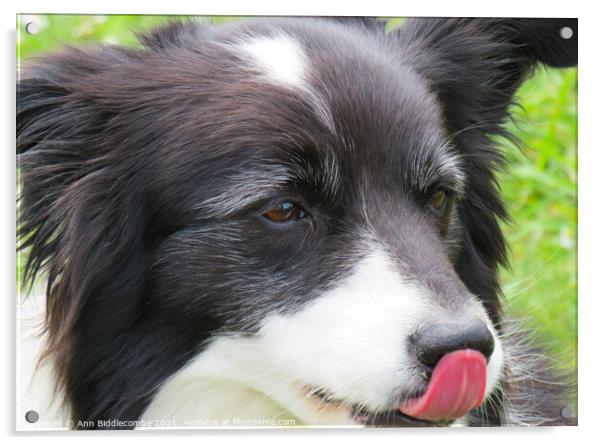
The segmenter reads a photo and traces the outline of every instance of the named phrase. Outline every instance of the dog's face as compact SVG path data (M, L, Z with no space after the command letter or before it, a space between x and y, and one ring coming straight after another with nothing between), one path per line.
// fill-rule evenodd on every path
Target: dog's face
M159 217L176 227L157 246L151 257L151 311L195 328L200 320L209 320L237 345L250 334L254 345L252 355L242 348L235 348L249 365L229 363L233 377L270 396L283 392L311 406L317 404L306 392L318 390L334 400L360 405L370 412L390 410L403 399L425 390L435 359L422 363L417 356L422 328L445 325L440 334L457 336L440 354L475 344L490 356L488 389L492 389L500 374L503 352L481 301L467 289L453 268L462 236L456 205L463 195L466 180L462 157L447 138L440 106L424 78L378 46L377 37L340 35L339 26L322 29L314 49L303 43L304 33L269 27L253 35L245 31L213 43L220 66L204 70L191 66L198 80L212 87L191 92L191 104L182 123L190 130L160 129L172 137L157 143L154 198ZM175 77L185 68L175 60L170 65ZM446 338L431 339L445 348Z
M33 231L33 267L51 257L49 306L51 342L64 362L61 374L76 416L150 417L194 411L200 399L212 393L214 410L252 415L254 395L306 423L358 423L419 424L420 420L447 421L464 415L498 387L504 371L504 348L500 339L496 268L505 255L497 218L504 216L492 175L500 160L488 137L500 131L513 92L535 61L571 65L571 48L522 50L537 29L559 28L557 21L507 23L491 21L412 21L388 36L372 22L292 19L251 22L217 28L177 24L144 38L146 51L111 49L88 52L72 51L42 64L21 86L21 167L24 173L25 229ZM468 350L476 359L450 359L450 370L464 370L466 360L478 368L464 389L443 388L457 385L439 363L457 350ZM407 401L444 394L455 401L423 402L423 409L407 408ZM112 406L108 396L116 387L126 395ZM126 370L137 372L146 385L127 381ZM518 36L515 47L501 34L509 29ZM40 91L52 92L51 99L40 102ZM81 390L94 387L92 400Z

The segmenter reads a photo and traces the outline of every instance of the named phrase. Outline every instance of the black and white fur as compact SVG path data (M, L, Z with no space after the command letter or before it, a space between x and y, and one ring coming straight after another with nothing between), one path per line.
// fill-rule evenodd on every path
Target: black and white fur
M516 89L539 62L560 68L576 64L577 20L549 19L411 19L388 34L379 20L332 18L273 18L242 21L221 26L178 21L141 37L143 49L112 46L70 47L30 64L17 87L17 148L21 178L20 235L29 253L26 280L47 270L42 361L27 359L43 383L36 385L27 378L21 407L39 411L44 419L56 416L28 396L41 398L41 388L57 390L46 399L78 428L99 428L98 420L147 421L170 419L178 426L194 425L194 419L293 419L298 424L400 424L393 413L400 400L423 390L425 385L408 340L418 328L444 319L484 321L495 338L495 348L489 361L486 403L462 420L468 425L561 424L560 408L568 403L562 382L547 374L544 361L521 349L501 310L497 268L505 262L506 248L499 221L507 217L494 179L504 161L491 136L508 136L503 128ZM307 216L281 225L261 216L283 201L297 202ZM445 209L433 210L430 199L439 191L446 193ZM565 25L574 29L569 41L559 35Z

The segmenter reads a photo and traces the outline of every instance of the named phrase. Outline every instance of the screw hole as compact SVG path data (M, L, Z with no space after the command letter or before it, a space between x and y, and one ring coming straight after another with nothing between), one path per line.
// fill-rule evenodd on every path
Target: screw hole
M36 423L39 419L39 414L34 410L30 410L25 414L25 418L27 422L32 423Z
M564 27L560 29L560 35L563 39L567 40L572 38L573 34L573 31L571 27Z
M574 414L572 410L569 406L564 406L560 411L561 416L565 419L572 419L574 416Z
M40 25L36 22L30 22L25 25L25 30L28 34L33 35L37 34L40 30Z

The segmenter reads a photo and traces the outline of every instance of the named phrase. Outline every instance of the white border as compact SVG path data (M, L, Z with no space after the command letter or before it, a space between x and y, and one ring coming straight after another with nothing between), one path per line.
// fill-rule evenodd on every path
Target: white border
M594 7L595 2L555 1L532 2L509 0L494 2L456 0L452 1L354 0L341 1L305 0L301 2L230 0L193 2L189 0L150 1L132 0L113 0L78 2L63 0L21 0L18 4L2 3L3 44L2 48L4 100L0 121L6 137L2 153L3 179L1 202L5 215L2 219L2 273L5 333L3 350L7 351L2 366L4 402L0 416L4 424L3 432L11 441L16 435L27 436L25 440L43 440L48 443L61 443L65 440L79 440L82 436L91 441L104 441L107 434L116 440L140 438L149 443L163 443L167 435L177 435L179 439L214 442L221 438L239 442L270 441L301 443L319 438L331 441L343 439L349 443L363 443L368 439L387 440L394 443L431 440L439 442L505 444L524 440L569 443L573 435L580 433L580 438L599 436L597 429L601 397L599 379L601 367L598 321L602 312L600 305L602 298L600 286L594 281L600 267L598 254L602 249L600 230L601 187L598 170L602 168L600 126L600 81L602 77L600 66L600 17ZM117 432L97 433L14 433L14 398L15 268L14 141L15 119L14 89L15 73L15 16L16 12L29 13L118 13L240 15L339 15L426 16L564 16L579 17L580 62L579 71L579 345L579 426L572 428L504 429L389 430L353 431L348 430L266 431L248 430L214 431L161 431L130 433Z

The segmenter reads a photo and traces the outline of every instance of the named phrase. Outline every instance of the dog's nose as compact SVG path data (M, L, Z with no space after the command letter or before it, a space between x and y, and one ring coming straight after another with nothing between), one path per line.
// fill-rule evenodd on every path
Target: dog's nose
M491 355L494 349L494 339L488 327L481 320L475 320L465 323L442 323L429 325L420 329L410 337L415 346L418 360L425 365L429 367L434 367L437 363L445 354L461 349L471 349L479 351L488 359Z

